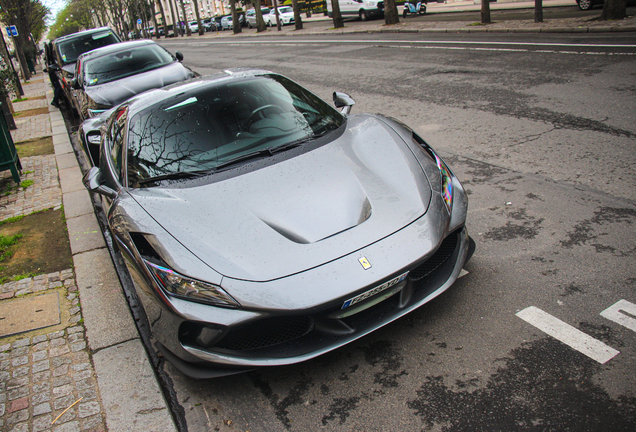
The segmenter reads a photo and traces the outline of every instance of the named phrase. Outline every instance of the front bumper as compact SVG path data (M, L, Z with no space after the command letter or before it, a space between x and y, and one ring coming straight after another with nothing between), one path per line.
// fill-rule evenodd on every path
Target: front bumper
M448 289L455 281L474 250L474 242L469 238L466 228L462 226L449 235L430 253L385 278L381 283L409 270L408 279L397 286L368 299L364 302L377 301L377 297L385 295L381 301L353 315L341 318L337 318L344 297L322 307L304 311L251 311L210 308L221 313L214 320L228 325L201 321L196 309L203 306L183 301L180 305L180 315L168 310L150 294L149 289L139 289L139 274L133 276L139 297L148 315L156 345L166 358L185 375L201 379L233 374L259 367L287 365L311 359L338 348L366 335L403 316L433 299ZM209 337L201 337L207 331Z

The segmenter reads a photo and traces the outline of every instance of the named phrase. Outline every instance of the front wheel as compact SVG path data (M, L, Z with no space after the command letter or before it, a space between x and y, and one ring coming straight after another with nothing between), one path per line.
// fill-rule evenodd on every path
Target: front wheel
M424 15L426 12L426 8L424 7L419 10L419 15Z
M404 8L403 13L403 18L406 18L408 14L407 10L408 9Z
M359 13L359 17L361 21L367 21L369 17L368 16L366 11L362 10Z
M594 1L592 0L578 0L578 5L580 10L587 10L591 9L594 5Z

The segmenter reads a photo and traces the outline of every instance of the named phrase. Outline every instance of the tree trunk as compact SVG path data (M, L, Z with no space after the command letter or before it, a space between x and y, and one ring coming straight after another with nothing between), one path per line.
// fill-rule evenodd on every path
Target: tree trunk
M176 37L178 36L174 10L173 1L169 0L168 3L170 7L170 13L171 15L173 36ZM165 36L168 37L168 33L167 26L164 31L165 31Z
M30 74L28 68L27 62L22 47L22 41L20 36L16 37L13 37L15 48L15 54L18 61L20 65L20 68L22 72L24 81L28 81L30 78Z
M159 5L162 23L162 26L164 30L164 37L167 37L168 33L167 24L164 8L161 0L158 1ZM158 26L155 26L155 35L156 39L160 39L160 35L159 28Z
M600 17L601 20L619 20L623 19L627 16L626 11L627 4L627 0L605 0L602 13Z
M236 0L230 0L231 13L233 22L233 34L237 34L242 32L241 24L239 20L238 14L236 8Z
M394 0L384 0L385 8L384 12L385 18L385 25L399 24L399 14L398 10L397 5Z
M294 11L295 29L299 30L303 29L303 25L302 21L300 8L298 2L298 0L292 0L292 6Z
M279 14L278 9L278 5L277 0L273 0L274 7L275 11L276 21L277 27L277 31L281 31L281 26Z
M344 28L344 25L342 16L340 12L339 5L339 1L337 0L331 0L333 13L333 20L335 29L340 28Z
M261 9L260 2L259 0L258 5L255 6L255 12L257 23L257 33L263 32L266 31L266 25L265 25Z
M490 24L491 22L490 9L490 0L481 0L481 23L484 24Z
M535 23L543 22L542 0L535 0L535 4L534 19Z
M198 29L198 33L200 36L204 35L205 31L205 30L202 25L201 21L199 8L198 4L199 0L192 0L194 4L195 9L195 13L197 20Z
M190 28L189 23L187 19L187 16L185 11L184 0L180 0L181 10L183 14L185 25L185 30L188 37L192 36L192 33Z

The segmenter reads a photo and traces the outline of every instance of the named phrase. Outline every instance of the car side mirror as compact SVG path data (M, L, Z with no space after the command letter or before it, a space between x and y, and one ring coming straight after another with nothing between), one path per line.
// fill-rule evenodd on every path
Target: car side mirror
M341 112L346 115L350 113L352 105L355 105L355 102L348 94L340 92L334 92L333 97L334 105L338 108L342 108Z
M175 55L176 59L180 62L182 62L184 58L183 54L181 52L177 51L176 50Z
M98 167L93 167L83 176L83 183L86 188L91 192L100 194L112 199L115 199L117 195L115 191L109 187L105 185L101 171Z
M48 69L54 72L60 71L59 70L59 69L58 65L54 64L50 64L49 66L48 64Z

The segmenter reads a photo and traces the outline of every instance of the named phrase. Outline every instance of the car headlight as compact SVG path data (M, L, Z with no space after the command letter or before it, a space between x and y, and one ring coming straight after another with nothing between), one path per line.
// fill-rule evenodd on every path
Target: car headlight
M162 288L169 293L177 297L187 300L201 302L224 307L237 308L241 305L237 302L219 286L192 279L182 275L170 269L152 263L144 259L143 261L148 269Z
M441 194L443 200L450 215L452 206L453 189L452 182L452 174L450 170L441 158L434 154L437 166L440 172L441 178L441 187L442 185Z

